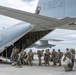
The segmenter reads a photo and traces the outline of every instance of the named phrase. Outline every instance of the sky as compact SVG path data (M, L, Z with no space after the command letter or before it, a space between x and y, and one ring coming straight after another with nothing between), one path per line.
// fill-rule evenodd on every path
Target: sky
M12 8L21 10L34 13L37 6L38 0L0 0L0 5L10 7ZM0 30L3 30L1 29L6 28L19 23L22 21L11 18L1 15L0 16Z
M72 48L76 49L76 45L75 47L76 43L76 31L74 30L59 29L55 29L55 30L43 38L48 39L46 38L54 39L65 40L63 41L57 42L53 41L49 41L49 44L53 44L57 46L55 46L51 49L50 49L51 51L54 47L57 51L57 49L62 49L60 50L65 51L66 48ZM0 0L0 5L1 5L13 8L21 10L30 12L34 13L38 2L38 0ZM6 28L16 24L22 21L14 19L7 17L6 17L2 15L0 15L0 30L2 30L4 26ZM35 48L31 48L35 51L38 49Z
M64 40L59 42L53 41L49 41L49 44L55 44L57 46L55 46L51 49L55 48L57 50L58 49L62 49L60 50L65 51L66 48L72 48L76 49L76 30L72 30L60 29L55 29L55 30L43 38L49 38L50 36L50 39L55 39Z
M13 8L18 9L25 11L31 12L34 13L38 2L38 0L0 0L0 5L1 5Z

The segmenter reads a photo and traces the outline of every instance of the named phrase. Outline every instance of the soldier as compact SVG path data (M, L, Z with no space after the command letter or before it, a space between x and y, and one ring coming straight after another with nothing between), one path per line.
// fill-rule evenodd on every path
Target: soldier
M16 59L17 54L18 56L19 50L17 47L15 50L15 61Z
M51 53L49 49L47 49L47 50L49 54L50 56L51 54Z
M71 48L70 51L71 57L70 57L72 62L71 69L71 71L74 65L75 55L75 50Z
M57 64L58 62L60 67L61 65L61 59L63 55L62 51L61 53L59 48L58 51L56 58L57 60Z
M43 55L43 51L45 50L40 51L39 49L37 53L38 54L39 64L41 67L41 58Z
M51 55L50 57L51 53L49 49L47 49L47 50L49 54L49 62L51 57Z
M63 61L65 61L67 56L71 57L69 56L71 56L70 53L69 48L66 48L66 51Z
M21 52L22 56L21 61L23 65L24 63L24 59L26 55L26 53L23 48Z
M72 62L69 55L68 56L67 54L66 59L63 64L63 66L66 72L69 71L70 71L71 67L70 67L72 63Z
M19 54L18 52L17 59L17 65L21 67L19 68L23 67L20 65L22 65L21 61L22 57L22 50Z
M13 48L11 55L11 58L10 56L12 63L14 59L14 57L15 49Z
M31 49L28 53L28 58L29 56L28 61L28 63L31 67L32 65L32 59L33 53Z
M54 67L56 64L56 59L57 51L56 53L55 49L53 49L52 53L53 65Z
M32 52L32 60L34 60L34 52Z
M72 64L71 55L72 57L72 55L70 51L69 52L69 48L66 48L66 51L65 56L63 60L64 61L64 65L63 65L65 69L65 71L69 71L72 70L72 66L71 68Z
M15 47L14 46L11 56L11 58L13 62L12 64L13 66L17 64L13 64L17 62L17 55L19 51L19 49L18 49Z
M46 50L45 57L45 65L48 64L49 66L49 62L50 54L49 50L50 49Z

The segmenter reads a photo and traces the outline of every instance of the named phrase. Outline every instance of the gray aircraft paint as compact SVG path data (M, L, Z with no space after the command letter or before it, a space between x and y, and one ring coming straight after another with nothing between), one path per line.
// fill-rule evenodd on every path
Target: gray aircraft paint
M32 25L25 23L20 23L20 24L12 26L8 28L4 29L0 31L0 52L2 52L3 51L5 47L7 47L11 45L13 45L13 43L19 39L24 35L29 32L32 28Z
M41 7L40 14L40 15L44 15L50 17L57 18L70 17L76 17L76 0L40 0L38 4L39 7Z

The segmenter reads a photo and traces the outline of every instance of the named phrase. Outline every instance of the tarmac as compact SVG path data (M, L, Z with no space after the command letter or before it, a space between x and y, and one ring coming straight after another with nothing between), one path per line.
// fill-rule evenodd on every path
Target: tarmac
M73 71L67 72L65 72L63 66L59 67L61 66L52 66L52 62L50 62L50 66L47 65L46 67L44 64L41 65L43 66L39 66L38 63L38 59L36 55L34 59L35 59L32 63L34 64L32 66L24 65L22 65L22 68L21 68L17 66L11 66L11 64L6 64L0 63L0 75L76 75L76 63L73 69ZM44 62L43 60L42 64L43 62Z

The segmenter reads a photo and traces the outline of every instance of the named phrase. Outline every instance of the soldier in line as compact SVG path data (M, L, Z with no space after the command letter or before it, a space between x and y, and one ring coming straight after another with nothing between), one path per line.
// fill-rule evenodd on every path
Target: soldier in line
M71 69L72 70L74 66L75 56L75 50L71 48L70 51L71 57L70 57L72 62Z
M22 57L22 50L19 54L18 52L17 59L17 67L18 65L21 69L22 67L22 61L21 63Z
M40 67L42 65L41 60L41 58L43 55L44 50L40 51L39 49L37 53L38 54L39 64Z
M26 53L23 48L21 52L22 57L21 60L22 64L24 64L24 58L26 57Z
M56 58L58 60L56 60L58 64L59 62L59 66L61 66L61 59L63 55L63 54L60 50L59 48L58 51Z
M50 55L51 55L51 53L49 49L47 49L47 50L49 54ZM50 58L50 56L48 57Z
M52 54L53 66L57 65L56 64L56 59L57 51L56 53L55 49L53 49Z
M12 66L16 65L17 59L17 55L19 51L19 49L18 49L15 47L14 47L11 55L12 65Z
M71 70L71 66L72 62L68 54L66 57L66 59L63 63L64 70L66 71L66 72Z
M49 49L47 49L47 50L49 54L49 60L50 62L51 54L51 53Z
M32 65L32 59L33 53L31 49L28 53L28 58L29 56L28 61L28 63L31 67Z
M45 55L45 66L47 63L49 67L49 63L50 55L49 49L47 49Z
M34 52L32 50L32 60L34 60Z
M70 48L66 48L66 51L65 56L63 60L65 63L63 66L64 66L65 71L71 71L72 69L71 65L72 67L72 62L71 57L72 55L69 49Z
M47 51L49 54L50 56L51 54L49 50L48 48L46 51L45 49L45 53ZM45 59L45 54L44 56L44 61ZM50 57L49 55L49 59L50 61Z
M11 58L10 56L12 63L14 59L14 57L15 49L13 48L11 55Z
M66 51L63 61L65 61L68 54L69 58L71 55L69 49L70 48L66 48Z

